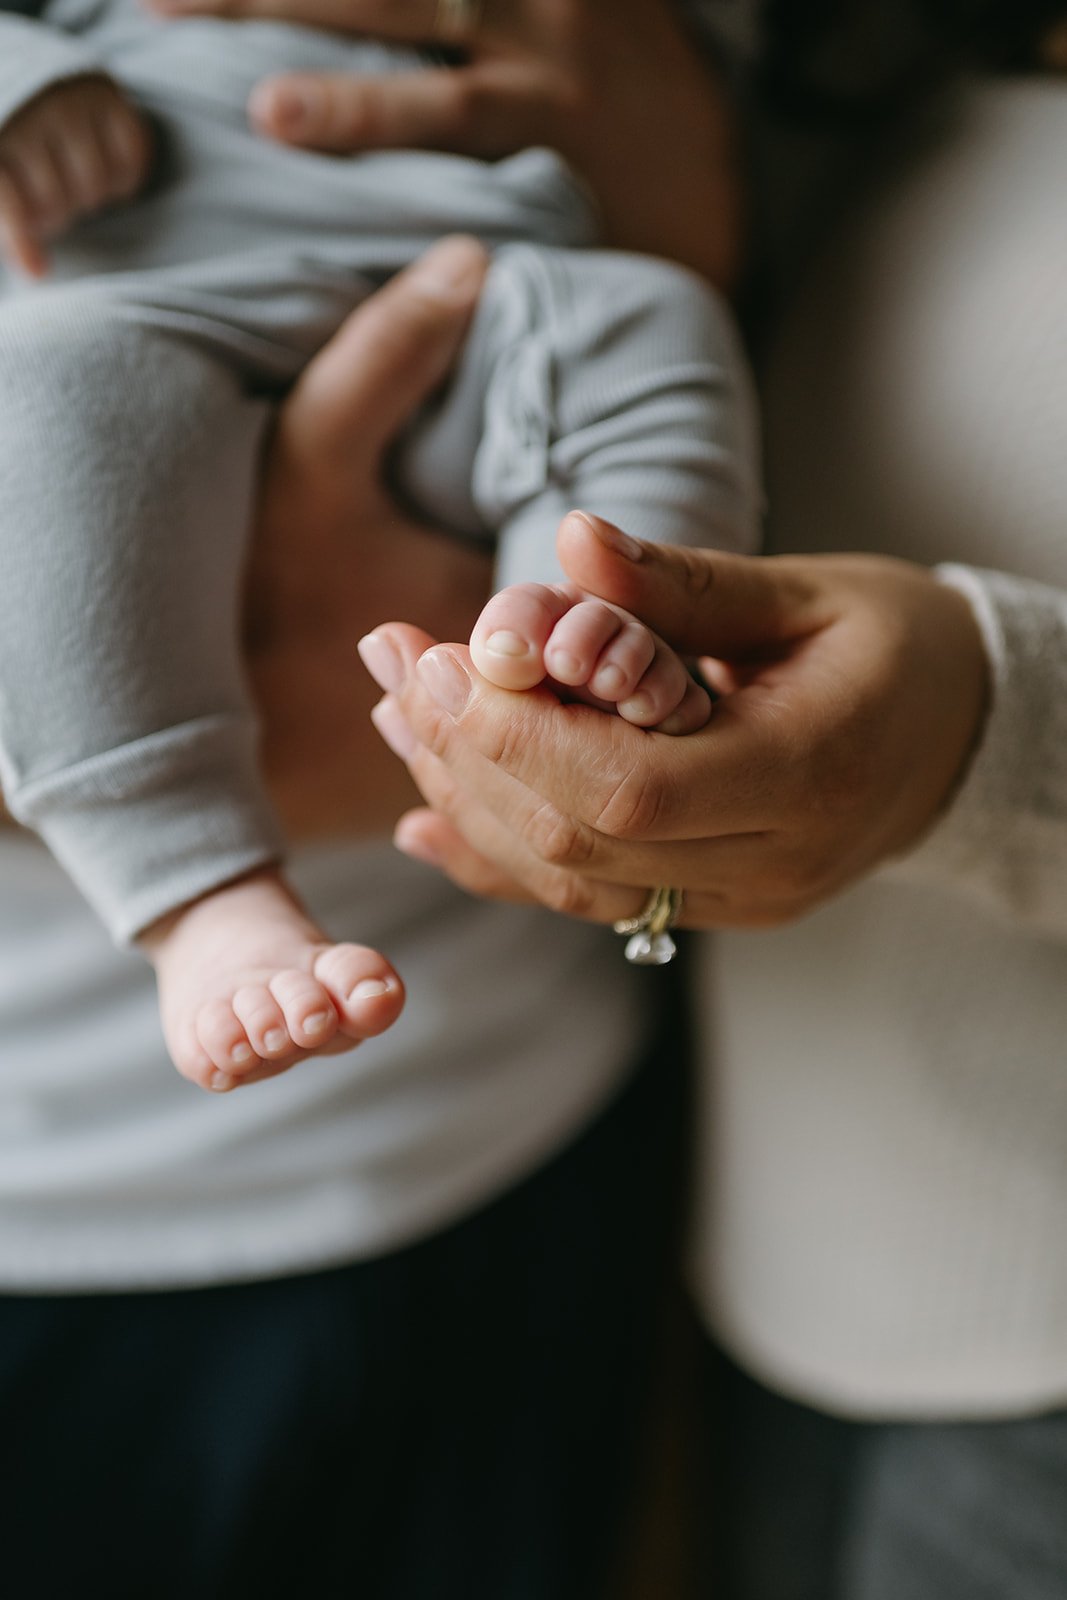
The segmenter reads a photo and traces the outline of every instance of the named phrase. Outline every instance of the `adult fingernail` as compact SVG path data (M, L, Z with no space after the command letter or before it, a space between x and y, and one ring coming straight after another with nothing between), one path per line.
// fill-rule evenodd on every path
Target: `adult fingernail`
M466 298L481 285L487 266L487 256L485 250L477 240L466 236L454 236L439 242L421 257L412 270L413 275L424 289L448 300Z
M435 648L424 654L417 664L416 671L421 683L436 703L453 716L458 716L466 706L472 687L470 677L452 652L443 648Z
M522 658L529 653L530 646L527 641L517 634L508 630L497 630L487 638L485 647L492 654L512 659Z
M398 694L404 686L406 675L402 658L390 639L377 632L372 632L358 641L357 650L365 666L380 687L388 693Z
M605 547L632 562L641 561L644 556L644 550L641 544L611 523L579 511L573 514L585 524Z
M248 102L249 117L258 124L283 128L286 132L295 133L307 128L316 118L321 102L321 97L316 89L308 84L297 84L286 80L262 82L253 89Z
M419 833L407 828L402 820L394 832L393 841L396 848L407 856L432 867L439 868L442 864L442 858L430 845L425 842Z
M419 746L395 700L392 696L387 696L371 710L370 716L373 724L391 751L404 762L408 762Z

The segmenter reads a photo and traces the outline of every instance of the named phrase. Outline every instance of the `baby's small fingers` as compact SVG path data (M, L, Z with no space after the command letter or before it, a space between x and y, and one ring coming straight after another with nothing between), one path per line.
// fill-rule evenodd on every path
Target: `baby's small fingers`
M39 234L46 234L62 227L70 216L71 206L63 173L53 148L43 140L24 138L16 141L14 148L5 156L5 165L23 200L27 219Z
M534 688L546 675L544 651L556 625L575 602L564 590L526 582L506 588L489 599L476 624L470 640L471 656L479 672L498 687L514 690Z
M150 165L151 145L148 130L143 121L124 103L117 101L99 121L97 134L108 173L109 200L115 201L131 198L141 186Z
M667 646L657 639L654 658L634 691L616 704L619 714L636 725L650 728L662 723L682 706L692 688L696 687L681 659Z
M581 687L589 685L603 651L607 649L625 626L625 619L618 611L594 598L576 603L556 624L544 650L545 664L554 680L570 687Z
M111 198L109 160L99 135L99 118L86 115L74 121L60 148L59 161L75 215L85 215L97 211Z
M21 271L33 277L43 276L47 270L47 259L40 242L39 235L18 185L8 171L0 169L0 255Z

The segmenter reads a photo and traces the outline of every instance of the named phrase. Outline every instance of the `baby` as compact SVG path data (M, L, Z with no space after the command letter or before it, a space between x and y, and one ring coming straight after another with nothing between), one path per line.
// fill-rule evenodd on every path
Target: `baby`
M758 520L755 431L743 362L723 303L691 275L658 261L595 250L596 218L584 190L555 155L536 150L494 165L413 151L340 160L270 144L249 131L244 108L257 81L282 68L377 73L412 69L424 56L287 25L155 19L130 0L52 0L33 17L0 15L0 305L0 776L13 815L40 834L119 940L140 942L157 970L166 1043L181 1073L217 1091L381 1031L399 1015L403 989L387 961L364 947L332 943L300 906L278 866L283 844L255 762L255 721L242 673L238 625L245 544L265 430L278 397L356 304L443 233L472 232L495 251L485 291L453 382L404 443L395 469L401 493L443 528L495 544L499 585L471 639L477 665L501 686L523 688L546 675L646 726L684 732L708 709L677 659L630 617L554 583L554 529L574 503L656 538L750 548Z

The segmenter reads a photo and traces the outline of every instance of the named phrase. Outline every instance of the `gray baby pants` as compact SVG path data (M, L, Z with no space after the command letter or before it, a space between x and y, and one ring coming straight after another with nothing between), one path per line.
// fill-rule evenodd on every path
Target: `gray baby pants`
M593 224L582 194L557 159L538 151L492 166L435 155L399 154L344 161L271 147L217 107L193 106L144 71L131 88L158 118L163 150L155 183L143 200L80 227L56 254L55 274L44 286L5 285L0 307L0 776L12 814L39 833L118 939L129 940L162 914L279 855L282 841L256 765L255 722L242 670L238 624L246 540L265 428L274 402L355 304L445 231L473 231L496 248L488 283L453 383L407 439L396 468L401 491L443 528L497 542L499 582L555 578L554 531L567 508L580 504L651 538L748 547L757 523L754 429L743 362L722 302L688 273L656 261L583 248Z

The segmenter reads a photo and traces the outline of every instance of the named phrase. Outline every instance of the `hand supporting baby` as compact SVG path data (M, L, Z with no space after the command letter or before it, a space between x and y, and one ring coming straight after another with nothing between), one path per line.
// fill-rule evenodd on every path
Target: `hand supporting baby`
M153 143L148 122L111 80L102 75L82 77L61 83L36 96L0 129L0 257L32 277L43 277L49 268L44 243L65 233L76 221L134 196L145 182L152 163Z

